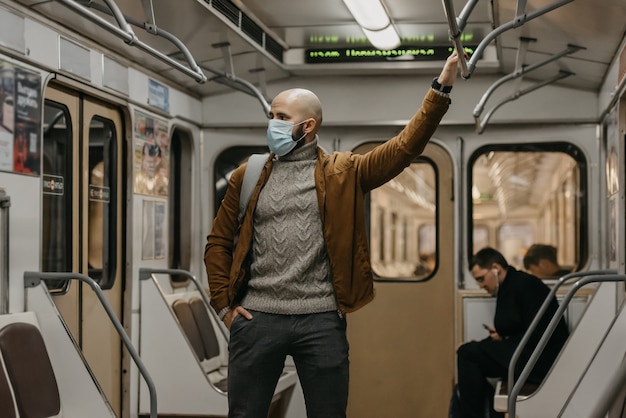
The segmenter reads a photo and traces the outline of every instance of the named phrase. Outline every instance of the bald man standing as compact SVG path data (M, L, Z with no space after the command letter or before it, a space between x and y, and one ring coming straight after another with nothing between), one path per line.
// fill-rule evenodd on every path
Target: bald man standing
M266 418L275 388L288 354L293 357L304 394L308 418L345 418L348 397L349 365L345 315L362 307L373 299L373 275L371 269L363 198L366 193L392 179L421 154L450 104L449 92L457 77L458 56L454 52L447 60L438 78L434 80L418 112L398 135L363 155L344 152L325 153L318 145L318 134L322 121L322 106L317 96L307 89L291 89L279 93L271 103L267 133L267 141L271 153L252 194L244 217L239 226L239 197L246 165L234 171L206 244L205 257L212 306L230 330L228 380L229 418ZM239 237L236 248L233 241L238 229Z

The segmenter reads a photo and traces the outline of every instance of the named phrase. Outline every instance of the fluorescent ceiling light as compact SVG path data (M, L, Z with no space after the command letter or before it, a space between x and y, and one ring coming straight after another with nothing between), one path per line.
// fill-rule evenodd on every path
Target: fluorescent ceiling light
M380 0L343 0L356 21L361 27L364 33L373 46L379 49L386 50L397 48L401 42L399 37L383 5Z
M393 26L390 25L384 29L377 31L372 31L362 28L363 31L370 42L377 48L383 50L390 50L399 47L401 43L401 41Z
M362 27L374 31L380 30L386 28L391 23L388 15L380 0L343 0L346 5L357 22Z

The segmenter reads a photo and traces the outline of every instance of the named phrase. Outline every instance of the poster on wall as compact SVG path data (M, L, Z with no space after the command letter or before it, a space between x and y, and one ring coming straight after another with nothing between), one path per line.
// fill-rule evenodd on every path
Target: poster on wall
M167 121L153 117L136 110L134 116L133 138L134 152L133 161L134 193L152 196L168 197L169 180L169 161L170 153Z
M0 170L35 175L40 175L41 147L41 114L42 110L41 81L40 75L15 66L4 61L0 61L0 118Z

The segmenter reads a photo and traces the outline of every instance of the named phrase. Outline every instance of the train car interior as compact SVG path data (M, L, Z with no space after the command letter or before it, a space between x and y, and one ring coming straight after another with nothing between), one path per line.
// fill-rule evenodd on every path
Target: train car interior
M350 360L348 418L448 417L458 377L456 354L461 343L483 339L494 322L497 298L485 291L469 271L470 258L483 247L495 247L513 268L537 275L558 301L558 310L521 373L514 373L519 352L514 355L507 378L490 378L492 409L509 417L626 418L626 199L626 0L308 0L0 0L0 417L227 418L230 332L213 308L204 258L205 246L234 171L253 155L268 152L266 137L271 101L283 90L299 87L313 91L324 105L318 144L326 153L365 154L399 134L416 111L453 50L462 55L447 112L421 155L389 182L365 194L365 221L375 297L367 306L346 315ZM288 356L271 402L268 418L306 418L306 403L293 359ZM528 383L529 372L562 317L570 336L541 384ZM533 243L552 247L558 270L544 274L533 272L526 256ZM519 346L521 351L537 323L532 323Z

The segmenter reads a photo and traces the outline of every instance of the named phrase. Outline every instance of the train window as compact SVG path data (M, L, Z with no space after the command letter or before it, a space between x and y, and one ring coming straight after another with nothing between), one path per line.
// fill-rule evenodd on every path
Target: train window
M42 201L43 219L48 220L43 223L42 240L42 270L48 272L61 272L72 271L72 209L71 200L72 178L71 174L72 162L72 127L68 110L66 106L46 100L44 107L43 134L43 143L44 149L42 185L43 193ZM46 281L49 290L53 293L65 293L69 286L69 280Z
M111 190L116 183L116 141L115 126L112 121L96 116L91 119L89 129L88 206L88 271L91 278L98 282L102 289L110 289L114 283L116 268L116 253L115 245L116 241L115 232L117 228L115 193Z
M226 193L228 182L233 171L249 158L249 156L256 153L264 153L268 152L268 147L252 146L239 146L229 148L220 153L216 160L214 175L215 180L214 191L214 209L216 214Z
M192 159L191 138L188 133L179 129L174 129L170 143L169 206L169 257L169 268L189 271L190 267L192 241L191 236L191 195L192 173ZM187 284L188 278L172 274L171 281L174 287L178 284Z
M420 158L389 182L371 192L369 198L370 223L369 228L370 235L372 268L375 274L376 280L387 281L420 281L429 278L436 268L437 235L436 237L437 201L436 172L435 167L430 161Z
M474 223L473 232L473 242L474 248L480 249L485 247L489 245L489 230L488 226Z
M471 186L469 199L472 203L469 208L472 225L469 236L471 245L469 256L485 246L492 246L502 252L512 266L524 270L523 259L528 247L534 243L548 244L557 248L558 263L566 269L579 269L587 259L586 222L587 205L584 198L586 187L586 163L582 152L574 145L563 143L544 144L504 145L482 147L473 154L468 165L468 176Z

